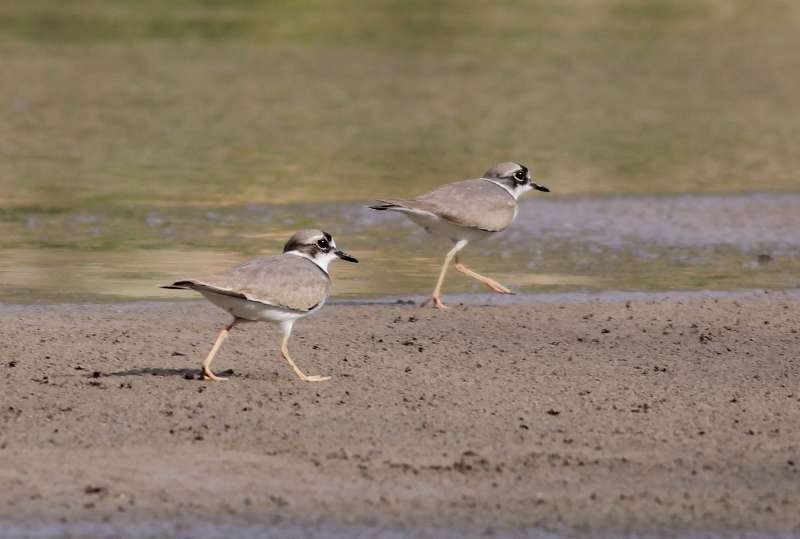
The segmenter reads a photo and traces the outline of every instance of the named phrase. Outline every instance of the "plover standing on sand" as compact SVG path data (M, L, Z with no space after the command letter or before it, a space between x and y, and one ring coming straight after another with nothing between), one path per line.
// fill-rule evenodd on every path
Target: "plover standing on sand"
M481 177L447 184L435 190L412 199L382 200L370 208L377 210L399 211L430 233L447 238L455 244L446 256L434 290L430 298L424 302L423 306L432 301L434 307L441 309L446 308L441 299L441 288L448 265L454 257L458 271L479 281L497 293L512 293L509 289L492 279L481 275L469 269L458 261L457 253L471 241L487 237L508 227L515 219L518 209L517 200L520 195L532 189L549 192L548 188L533 182L527 166L513 162L505 162L494 166Z
M205 278L182 280L161 288L195 290L217 306L233 315L233 321L222 329L210 352L202 364L204 379L225 380L211 372L211 364L217 352L233 327L242 322L259 321L278 322L283 332L281 351L283 356L301 380L309 382L325 381L331 377L304 374L293 361L288 350L288 341L295 321L319 311L326 300L330 290L331 281L328 271L328 264L337 258L352 262L359 261L338 248L328 232L313 229L299 231L287 242L281 255L258 257L220 273Z

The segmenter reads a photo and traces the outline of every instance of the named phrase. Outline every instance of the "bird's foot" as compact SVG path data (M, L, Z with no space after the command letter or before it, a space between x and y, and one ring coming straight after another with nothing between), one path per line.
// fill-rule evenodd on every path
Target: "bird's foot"
M434 308L441 310L449 308L443 303L439 294L433 294L433 295L419 306L424 307L431 303Z
M509 294L513 295L514 293L513 291L498 282L491 279L486 279L488 280L483 283L495 292L503 294Z
M202 370L203 378L204 380L219 381L225 381L229 379L226 377L221 377L216 375L208 368L204 366Z
M331 377L329 376L311 375L303 375L305 376L301 378L303 381L310 382L321 382L326 381L331 379Z
M458 263L456 265L456 270L480 282L495 292L503 294L513 294L515 293L495 280L477 273L462 264Z

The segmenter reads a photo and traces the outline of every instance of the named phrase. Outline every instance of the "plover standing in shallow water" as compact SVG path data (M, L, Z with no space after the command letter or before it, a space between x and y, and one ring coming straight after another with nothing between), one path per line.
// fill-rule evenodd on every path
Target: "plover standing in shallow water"
M400 211L430 233L447 238L455 244L446 256L432 296L422 304L423 306L432 301L435 308L446 308L441 299L441 289L447 267L455 256L456 270L479 281L497 293L512 293L509 289L492 279L481 275L469 269L458 261L457 253L471 241L487 237L508 227L515 219L518 209L517 200L520 195L532 189L549 192L548 188L533 182L527 166L513 162L505 162L494 166L481 177L447 184L435 190L412 199L381 200L379 204L370 207L376 210Z
M294 362L288 351L288 341L295 321L318 311L326 300L330 290L331 281L328 271L328 264L337 257L353 263L359 260L338 249L330 234L319 230L303 230L294 234L285 246L282 255L258 257L225 271L205 278L182 280L161 288L196 290L217 306L233 315L233 321L222 329L210 352L202 364L202 371L205 379L216 380L226 380L212 373L211 364L215 355L233 327L242 322L255 321L278 322L283 332L281 348L283 356L301 380L309 382L325 381L331 377L304 374Z

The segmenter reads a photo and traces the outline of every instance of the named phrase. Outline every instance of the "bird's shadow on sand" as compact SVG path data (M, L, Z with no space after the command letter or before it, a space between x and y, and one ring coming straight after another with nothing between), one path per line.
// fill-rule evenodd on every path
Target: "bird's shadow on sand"
M112 377L141 376L176 377L181 377L188 380L202 380L203 378L201 369L181 368L136 368L127 370L108 373L103 374L103 376ZM234 376L234 372L230 369L216 374L226 377Z

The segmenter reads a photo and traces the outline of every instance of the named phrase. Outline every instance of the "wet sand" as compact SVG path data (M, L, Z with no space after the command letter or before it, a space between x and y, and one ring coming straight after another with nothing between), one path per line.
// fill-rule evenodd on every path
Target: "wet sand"
M273 325L253 324L236 329L215 362L217 371L234 370L231 380L218 384L198 380L198 365L225 319L225 314L201 302L68 306L8 306L0 308L0 529L4 537L41 536L262 536L267 529L293 536L349 536L359 529L362 536L521 536L535 532L563 536L799 536L800 520L800 293L751 292L732 295L592 296L521 300L506 306L457 305L443 314L409 305L330 305L315 317L297 323L290 347L306 373L333 375L330 382L310 385L296 381L278 353L279 333ZM149 526L172 526L170 534Z

